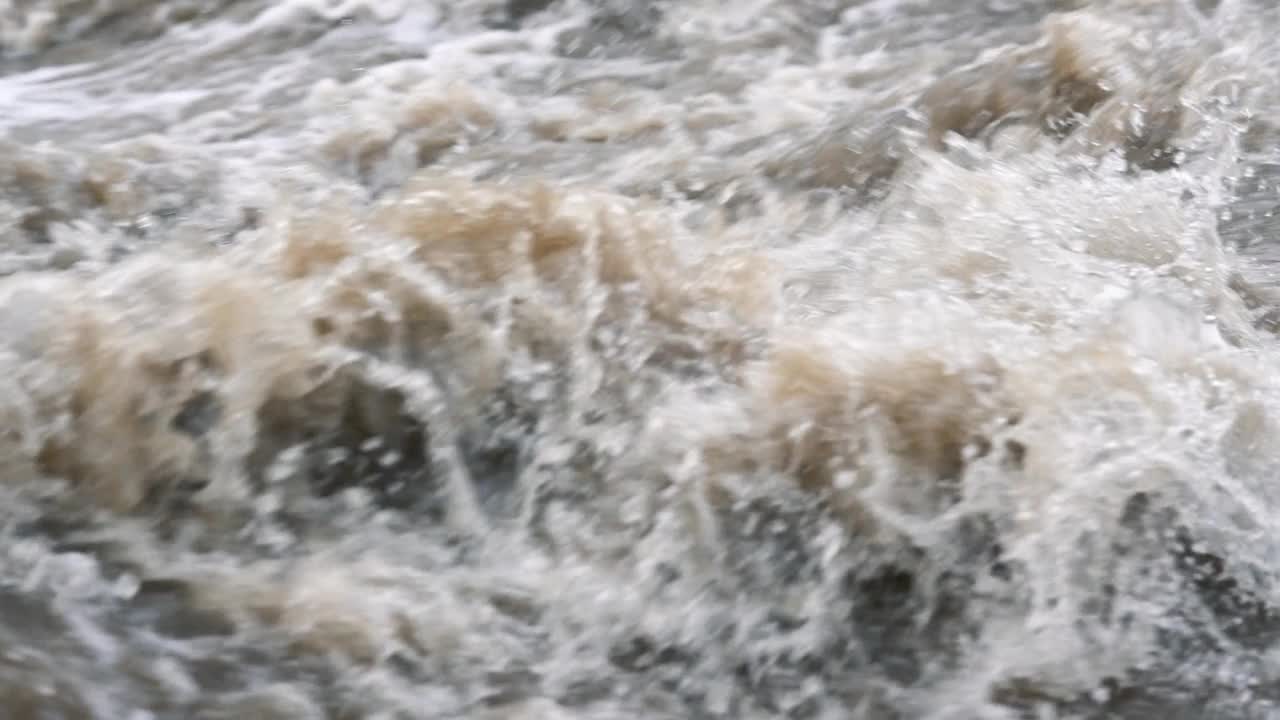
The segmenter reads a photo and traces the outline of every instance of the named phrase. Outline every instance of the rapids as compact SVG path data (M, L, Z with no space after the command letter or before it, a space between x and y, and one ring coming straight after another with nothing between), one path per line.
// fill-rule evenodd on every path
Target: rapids
M1280 718L1280 250L1280 156L1280 6L1252 0L0 0L0 716L11 720L710 719L999 720Z

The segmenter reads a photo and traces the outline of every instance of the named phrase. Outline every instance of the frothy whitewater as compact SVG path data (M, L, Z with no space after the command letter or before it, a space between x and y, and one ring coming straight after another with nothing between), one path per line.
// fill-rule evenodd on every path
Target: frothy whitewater
M12 720L808 719L923 720L1280 718L1280 282L1280 192L1280 7L1262 0L0 0L0 716Z

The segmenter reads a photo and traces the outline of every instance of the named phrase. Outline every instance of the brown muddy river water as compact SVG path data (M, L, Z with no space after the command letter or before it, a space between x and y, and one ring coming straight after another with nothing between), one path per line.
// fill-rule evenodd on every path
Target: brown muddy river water
M1280 5L1253 0L0 0L0 718L7 720L748 720L1280 719L1280 191Z

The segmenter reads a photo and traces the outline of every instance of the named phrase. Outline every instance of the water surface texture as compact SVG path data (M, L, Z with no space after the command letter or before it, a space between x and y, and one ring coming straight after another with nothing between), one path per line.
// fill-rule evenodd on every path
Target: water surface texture
M811 719L924 720L1280 718L1280 282L1276 282L1280 114L1280 7L1261 0L0 0L0 715L11 720Z

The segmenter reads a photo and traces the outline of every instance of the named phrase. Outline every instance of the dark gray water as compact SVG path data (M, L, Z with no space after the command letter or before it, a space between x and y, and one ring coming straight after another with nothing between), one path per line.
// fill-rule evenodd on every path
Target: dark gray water
M0 716L23 719L794 718L933 719L1280 718L1280 287L1275 280L1279 9L1255 0L968 1L726 0L288 1L14 0L0 7Z

